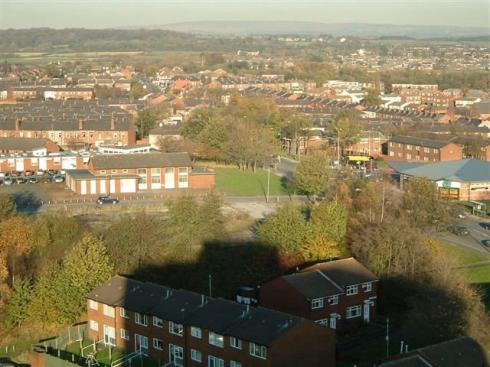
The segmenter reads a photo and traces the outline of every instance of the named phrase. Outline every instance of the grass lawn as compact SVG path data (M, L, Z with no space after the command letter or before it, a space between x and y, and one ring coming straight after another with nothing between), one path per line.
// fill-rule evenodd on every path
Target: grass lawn
M232 195L243 196L265 196L267 191L267 179L268 173L264 170L257 170L255 173L250 170L242 171L236 168L216 168L216 185L218 189ZM288 193L284 186L281 178L271 173L270 176L270 195L287 195Z
M445 242L442 243L442 248L444 252L452 257L456 258L459 264L463 265L467 265L483 261L490 260L490 258L479 252L464 247L458 246Z

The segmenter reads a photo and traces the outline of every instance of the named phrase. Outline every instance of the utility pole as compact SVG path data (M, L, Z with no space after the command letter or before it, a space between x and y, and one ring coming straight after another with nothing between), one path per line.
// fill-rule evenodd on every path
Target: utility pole
M208 276L208 281L209 293L209 297L212 297L212 276L210 273Z
M389 318L387 318L386 323L386 358L390 357L389 356Z
M269 202L270 188L270 163L268 167L267 184L267 191L266 200L267 204Z
M337 128L337 161L338 167L340 170L340 142L339 131Z

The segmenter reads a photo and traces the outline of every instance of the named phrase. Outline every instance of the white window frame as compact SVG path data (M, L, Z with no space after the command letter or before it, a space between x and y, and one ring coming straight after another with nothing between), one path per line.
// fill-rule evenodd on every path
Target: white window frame
M209 331L208 336L208 340L209 344L217 347L222 348L224 347L224 336L220 334L215 333L211 331Z
M346 287L346 294L347 296L354 295L358 294L358 285L350 285Z
M195 338L202 339L202 332L201 328L193 326L191 326L191 336Z
M95 320L90 320L89 325L90 323L90 329L94 331L99 331L99 329L98 322Z
M183 325L178 323L175 323L171 321L169 321L169 333L170 333L174 335L183 336Z
M89 300L89 308L94 310L98 310L98 302L93 300Z
M202 353L200 351L195 349L191 349L191 360L196 362L201 363L202 361Z
M122 328L121 327L120 332L121 339L126 340L130 340L130 335L129 330Z
M208 355L208 367L224 367L224 360L220 358L210 355Z
M242 363L232 360L230 360L230 367L242 367Z
M360 317L362 312L362 306L360 305L357 305L353 306L347 307L346 312L346 318L349 319ZM355 312L352 311L356 310L355 311Z
M262 359L267 359L267 347L256 344L252 342L249 343L250 347L250 351L249 352L251 356Z
M121 307L120 310L120 316L123 318L129 319L129 315L126 309Z
M108 317L114 318L115 316L115 308L111 306L104 304L103 307L103 314Z
M327 302L330 305L337 305L339 301L339 296L337 295L333 296L328 297Z
M163 340L158 338L153 338L153 348L157 350L163 350L164 348ZM161 347L157 345L160 343L161 343Z
M164 324L163 326L163 319L160 318L156 316L153 316L153 326L160 328L163 328Z
M328 326L329 324L329 319L327 318L328 319L323 319L315 320L315 324L316 323L323 326Z
M146 314L142 314L137 312L135 312L135 322L137 325L146 326L144 327L148 326L148 317Z
M367 292L371 292L372 290L372 283L370 282L365 282L367 283L363 283L362 286L363 291L367 293Z
M324 307L324 299L322 298L315 298L317 299L312 299L311 304L311 309L319 309Z
M236 337L232 337L234 336L230 337L230 346L233 348L241 350L242 348L242 340Z

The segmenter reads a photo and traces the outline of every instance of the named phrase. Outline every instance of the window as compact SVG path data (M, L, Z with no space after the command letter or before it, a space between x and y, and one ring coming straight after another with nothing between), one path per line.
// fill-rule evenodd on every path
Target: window
M135 345L136 351L140 351L144 353L147 353L148 349L148 337L136 334L135 335Z
M135 323L139 325L146 326L148 325L148 319L147 315L142 314L138 313L135 313Z
M362 286L364 292L370 292L372 289L372 283L368 282L370 283L364 283Z
M202 332L200 328L191 326L191 335L196 338L201 339L202 337Z
M175 323L171 321L169 321L169 332L176 335L182 336L183 334L183 325L181 324Z
M159 168L152 168L151 171L151 178L152 184L160 184L161 182L161 169Z
M163 320L160 318L156 316L153 316L153 325L157 327L162 328L163 326Z
M337 295L335 296L329 297L327 300L328 304L330 305L334 305L338 304L338 301L339 299Z
M311 307L312 309L316 309L323 308L324 306L324 299L322 298L316 298L318 299L313 299L311 303Z
M186 167L182 168L179 168L178 171L179 187L185 188L188 187L188 168Z
M123 308L120 308L120 316L124 318L129 318L129 316L127 310Z
M250 355L254 356L259 358L266 359L267 355L267 348L264 346L258 345L254 343L251 342L250 345Z
M231 360L230 363L230 367L242 367L242 364L239 362L238 362Z
M410 153L407 153L407 157L405 158L410 159L412 158L412 157Z
M121 338L125 340L129 340L130 338L129 331L126 329L120 329L121 334Z
M171 362L173 366L180 367L184 366L184 351L182 347L171 344L169 344L169 352L170 362Z
M140 178L140 184L146 184L147 182L147 170L145 169L139 169L138 168L137 173Z
M98 331L99 327L98 329L98 322L94 320L90 320L90 329L96 331Z
M98 308L98 303L97 301L89 300L89 308L95 310L99 309Z
M408 144L406 147L406 149L412 149L412 146Z
M208 367L224 367L224 360L211 355L209 355L208 358Z
M230 346L237 349L242 349L242 343L241 339L234 337L230 337Z
M424 148L424 152L426 153L430 153L430 148Z
M123 169L122 172L124 173L128 173L128 169Z
M116 344L116 335L115 328L107 325L104 325L104 342L106 345L115 346Z
M115 316L115 311L114 307L109 306L104 304L103 309L103 311L104 315L109 317L114 318Z
M106 174L106 170L100 170L100 174Z
M346 290L346 294L349 295L353 295L358 294L358 286L356 285L349 285L351 286L347 286Z
M114 169L112 170L111 171L112 174L116 174L117 172L118 171Z
M163 341L161 339L153 338L153 348L159 350L163 350Z
M210 331L209 334L209 344L222 348L224 344L224 339L223 335L217 334L213 332Z
M359 305L355 305L357 306L352 306L347 308L346 311L346 318L348 319L358 317L361 315L361 306Z
M202 362L202 353L200 351L193 349L191 349L191 360L192 360L196 362Z

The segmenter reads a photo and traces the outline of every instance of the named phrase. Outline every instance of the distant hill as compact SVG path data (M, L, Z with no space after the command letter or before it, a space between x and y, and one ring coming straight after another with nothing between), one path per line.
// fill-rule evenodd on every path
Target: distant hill
M386 36L397 37L422 38L452 38L490 36L490 28L470 27L401 25L381 24L341 23L330 24L317 22L274 21L204 21L202 22L188 22L165 24L160 26L150 27L156 29L165 29L182 32L202 34L241 35L313 35L328 34L334 36L352 36L377 38Z

